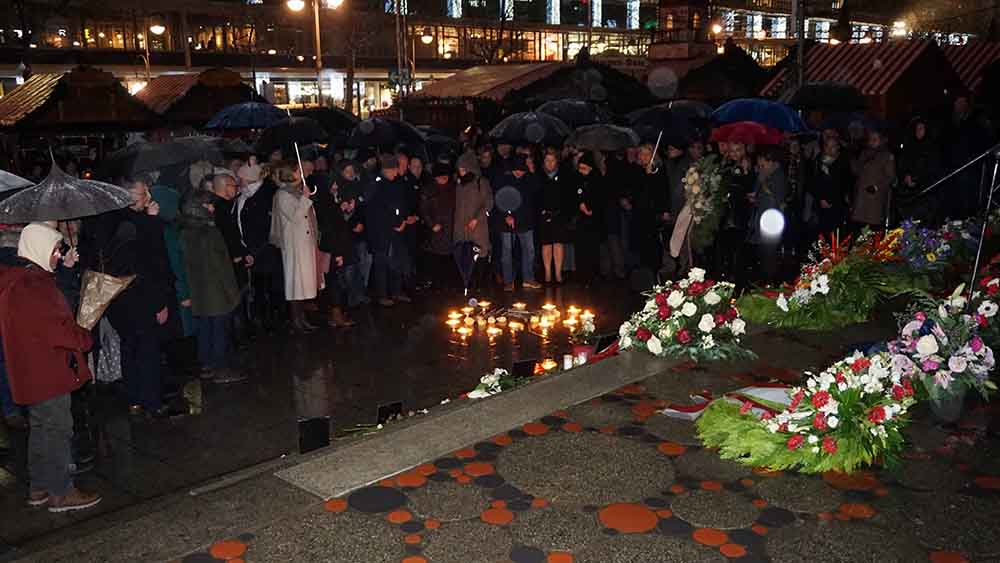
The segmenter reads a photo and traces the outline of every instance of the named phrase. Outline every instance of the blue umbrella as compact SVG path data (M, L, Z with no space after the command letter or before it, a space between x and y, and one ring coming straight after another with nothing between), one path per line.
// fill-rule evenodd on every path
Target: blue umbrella
M256 102L246 102L226 107L213 116L206 125L204 129L265 129L290 118L287 113L271 104Z
M733 100L722 105L712 113L712 119L719 123L730 123L748 121L755 122L776 129L787 132L798 133L809 129L793 108L785 104L763 99L744 98Z

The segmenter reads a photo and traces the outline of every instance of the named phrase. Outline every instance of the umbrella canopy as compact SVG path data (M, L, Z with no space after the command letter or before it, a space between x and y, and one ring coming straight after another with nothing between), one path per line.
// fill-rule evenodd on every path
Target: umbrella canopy
M867 107L867 101L858 89L851 85L843 83L828 81L806 83L795 92L790 99L789 106L810 110L848 111L863 110Z
M257 142L256 146L257 152L263 155L267 155L280 148L286 157L290 157L293 152L293 144L303 145L326 140L328 135L325 129L315 120L303 117L291 117L264 130Z
M568 126L558 118L545 113L529 112L511 114L494 127L490 132L490 137L499 142L514 144L535 144L558 145L571 133Z
M727 102L714 111L711 117L718 123L731 123L748 121L755 122L782 131L797 133L806 131L808 128L793 108L784 104L768 100L752 98L744 98Z
M33 185L33 183L26 179L8 172L0 170L0 192L4 192L28 187Z
M671 101L661 105L672 112L676 116L690 120L706 120L710 118L713 111L712 107L706 103L694 100L679 99Z
M321 108L307 108L292 110L292 115L298 117L308 117L318 122L328 133L331 137L339 135L347 135L362 120L353 114L340 108L332 107L323 107Z
M376 147L383 147L387 149L391 149L401 144L413 147L423 145L426 140L425 135L418 129L407 122L391 119L377 117L364 120L357 124L348 137L348 145L355 148Z
M214 115L203 128L224 130L229 129L265 129L288 119L288 114L284 111L269 103L253 102L246 102L226 107Z
M201 136L193 136L176 139L163 143L137 142L110 154L101 165L100 176L107 178L120 177L163 169L171 166L187 164L201 160L207 160L221 163L224 157L222 145L223 140L217 137Z
M674 138L689 139L694 138L697 132L691 120L685 117L681 113L675 112L664 104L638 110L627 115L627 119L644 142L655 142L661 131L665 136L669 135Z
M636 132L629 128L606 124L596 124L578 128L567 140L567 144L585 149L603 151L616 151L636 146L640 143L640 137Z
M561 120L568 126L573 128L600 123L607 123L611 121L611 114L592 102L574 99L563 99L546 102L537 107L535 111L553 116Z
M11 223L28 223L34 221L57 221L92 216L127 207L133 203L132 197L128 191L120 187L102 182L78 179L67 174L54 161L47 177L37 185L23 190L0 203L0 222Z
M713 130L711 141L761 145L771 145L780 144L784 138L782 132L756 122L744 121L724 125Z

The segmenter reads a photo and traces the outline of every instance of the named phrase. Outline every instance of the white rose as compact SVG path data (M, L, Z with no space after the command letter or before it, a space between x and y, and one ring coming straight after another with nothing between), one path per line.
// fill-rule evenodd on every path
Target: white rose
M681 310L682 314L687 317L693 317L697 312L697 307L694 303L688 302L683 305Z
M627 349L631 348L633 342L631 338L627 335L620 338L619 345L620 349Z
M778 308L785 312L789 312L788 302L784 295L780 294L776 300L776 304Z
M668 297L667 303L671 308L675 308L681 305L684 301L684 295L680 291L672 291Z
M834 416L831 415L826 418L826 422L829 428L833 429L837 427L839 425L839 421L838 417Z
M716 325L713 316L707 313L702 316L698 325L699 330L706 333L710 333L714 329Z
M968 361L964 357L960 356L951 356L948 361L948 367L952 372L959 373L963 372L967 369L968 365Z
M991 301L985 301L981 303L978 309L978 313L983 316L987 318L992 318L997 314L998 310L998 305Z
M721 298L718 294L713 291L710 291L704 295L704 300L706 304L712 306L716 305L721 302Z
M745 334L746 330L746 323L742 319L738 318L732 321L731 325L731 329L734 336L739 336Z
M688 279L693 282L703 282L705 278L706 273L704 269L698 268L692 268L689 272Z
M657 337L661 340L669 340L672 336L672 331L669 326L664 326L666 327L660 329L657 333Z
M653 354L659 356L663 351L662 344L659 338L652 336L646 343L648 350Z
M629 322L624 322L621 326L619 330L619 337L623 337L630 333L634 330L632 326Z
M916 350L921 357L925 357L930 356L938 352L939 350L938 342L933 335L924 335L917 342Z
M810 444L814 444L818 443L819 439L818 436L814 435L815 434L810 434L807 438L807 442Z

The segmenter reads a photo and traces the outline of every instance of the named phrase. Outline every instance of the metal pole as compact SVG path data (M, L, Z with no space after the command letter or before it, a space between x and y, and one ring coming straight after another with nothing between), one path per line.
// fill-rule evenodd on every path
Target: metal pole
M403 54L403 48L401 44L402 35L401 32L401 12L400 8L401 0L394 0L395 18L395 27L396 37L395 37L397 65L397 76L401 73L403 66L402 58ZM402 89L401 84L397 84L397 88L401 93Z
M319 107L323 107L322 86L322 71L323 67L322 60L320 21L320 14L319 5L322 0L313 0L314 26L315 58L315 64L317 84L317 101Z
M187 8L181 10L182 41L184 48L184 54L185 68L190 70L192 65L191 58L191 44L188 38L190 33L187 12Z
M797 38L796 61L797 69L797 86L800 88L805 84L804 69L805 31L806 27L806 0L795 0L797 4L798 8L796 23L797 31L796 30Z
M151 81L150 54L149 47L150 37L149 25L150 21L148 17L144 20L146 25L142 35L145 52L144 60L145 64L146 82L148 86Z
M986 206L983 215L980 237L971 277L968 288L970 295L975 289L975 284L981 259L982 250L985 240L985 236L988 225L989 216L993 200L993 195L996 188L996 182L998 171L1000 167L1000 155L994 154L994 165L987 198Z

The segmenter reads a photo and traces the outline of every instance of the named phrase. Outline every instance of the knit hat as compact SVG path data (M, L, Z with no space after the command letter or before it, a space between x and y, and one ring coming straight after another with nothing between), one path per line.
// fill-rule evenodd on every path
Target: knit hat
M63 236L58 230L43 223L31 223L22 230L18 246L18 255L29 260L49 272L53 271L50 262L53 251L62 240Z

